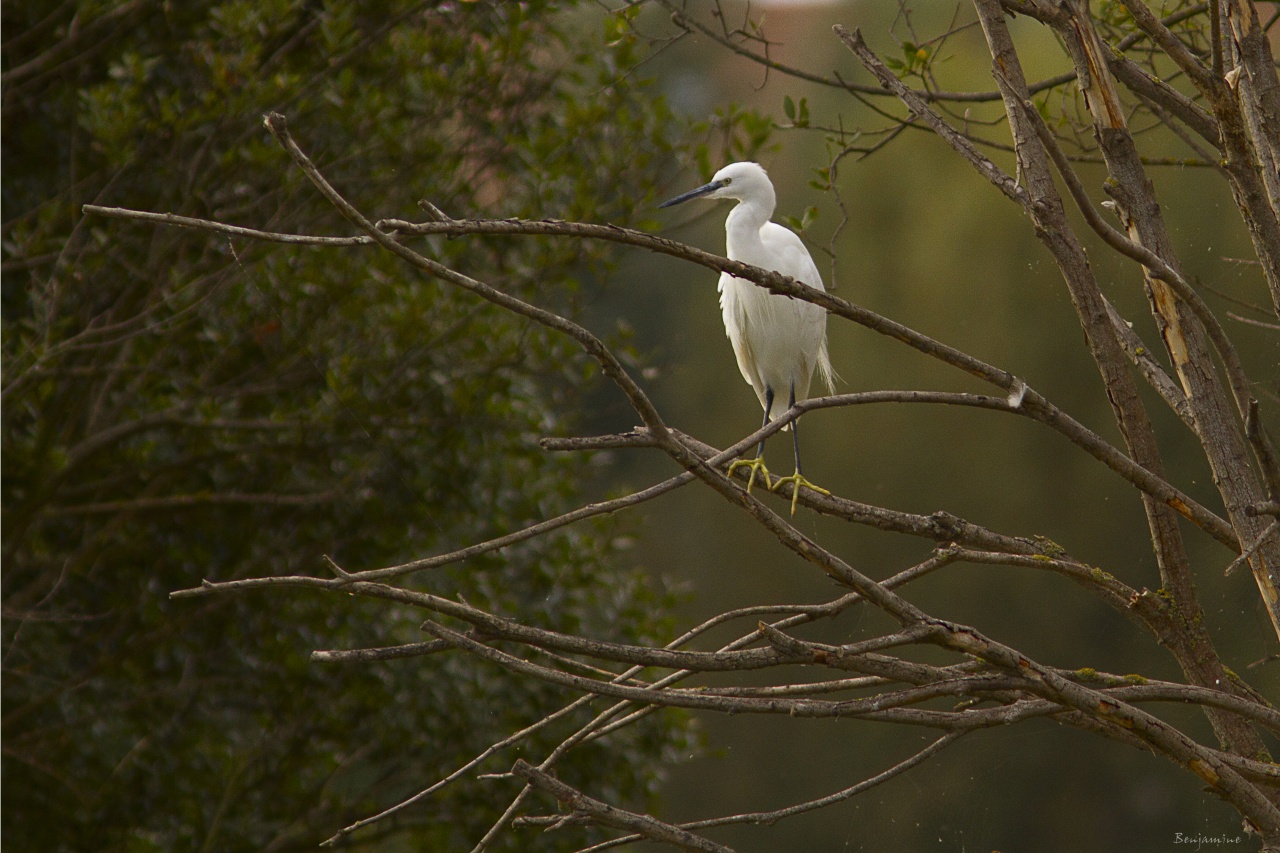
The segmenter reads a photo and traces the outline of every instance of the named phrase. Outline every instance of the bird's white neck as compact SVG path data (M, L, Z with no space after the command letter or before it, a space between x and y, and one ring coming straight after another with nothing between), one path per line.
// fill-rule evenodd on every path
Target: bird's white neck
M776 205L776 197L771 186L766 185L768 193L761 193L756 197L740 201L730 212L726 220L727 250L730 257L735 254L734 245L745 248L745 244L758 244L760 240L760 230L769 222Z

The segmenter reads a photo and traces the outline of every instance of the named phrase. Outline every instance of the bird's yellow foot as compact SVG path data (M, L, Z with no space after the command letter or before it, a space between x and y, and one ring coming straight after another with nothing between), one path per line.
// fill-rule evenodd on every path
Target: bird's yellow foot
M795 516L800 487L803 486L822 495L830 496L830 492L811 483L798 472L788 476L781 477L774 481L770 489L776 491L784 483L790 483L794 486L791 501L791 515Z
M749 494L758 472L762 474L766 488L771 490L774 488L770 475L762 457L758 457L751 459L742 459L736 460L728 467L727 476L732 477L736 469L743 467L750 469L750 475L747 484L747 491Z

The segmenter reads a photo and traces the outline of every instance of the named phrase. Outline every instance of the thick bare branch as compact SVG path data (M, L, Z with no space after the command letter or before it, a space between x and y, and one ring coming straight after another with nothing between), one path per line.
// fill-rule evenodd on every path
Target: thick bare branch
M1117 419L1135 457L1154 472L1164 472L1159 448L1129 370L1123 365L1108 308L1067 223L1053 182L1038 116L1030 116L1019 60L996 0L975 0L994 61L996 82L1006 94L1006 109L1029 183L1038 198L1047 201L1036 213L1053 215L1039 234L1056 256L1070 288L1097 363L1104 375ZM1161 636L1193 683L1207 686L1227 683L1226 673L1205 630L1190 563L1177 523L1164 506L1144 499L1148 524L1164 587L1173 605L1164 616ZM1085 92L1085 100L1098 128L1098 139L1109 167L1121 156L1129 173L1117 183L1135 185L1134 194L1152 192L1135 155L1131 136L1112 125L1122 128L1127 120L1085 5L1067 3L1060 10L1067 18L1062 31ZM1221 738L1240 754L1252 754L1263 747L1255 731L1241 718L1211 710L1207 715ZM1159 217L1153 198L1124 205L1125 209ZM1172 294L1167 283L1152 278L1144 266L1152 292ZM1203 425L1193 400L1188 401L1194 424L1203 441ZM1194 397L1178 362L1186 358L1173 357L1189 398ZM1174 256L1152 246L1154 253L1167 260ZM1213 368L1204 352L1201 370Z
M1239 418L1234 416L1215 373L1205 329L1217 328L1220 337L1226 338L1207 308L1198 313L1194 306L1203 304L1189 287L1175 288L1167 279L1183 280L1180 274L1161 276L1159 270L1176 271L1179 263L1152 185L1143 170L1123 112L1111 106L1117 100L1111 78L1101 57L1105 51L1094 29L1087 5L1072 5L1073 55L1080 64L1079 73L1090 80L1087 104L1094 121L1095 132L1111 178L1106 186L1115 199L1132 241L1160 260L1159 267L1143 266L1152 309L1193 414L1193 424L1242 549L1259 538L1262 523L1242 512L1242 508L1266 496L1249 463L1249 450L1242 422L1251 398L1248 383L1228 340L1223 355L1236 393ZM1264 546L1250 564L1275 633L1280 637L1280 596L1275 575L1280 575L1280 544ZM1169 585L1179 605L1197 612L1195 593L1189 572L1180 572ZM1169 51L1168 37L1155 32L1135 11L1135 20ZM1265 464L1275 457L1265 446L1255 456ZM1148 18L1152 15L1143 5L1142 11ZM1126 9L1136 5L1126 0Z
M1138 26L1171 58L1202 92L1209 94L1209 92L1225 85L1223 81L1213 76L1211 69L1170 30L1169 26L1162 21L1140 0L1120 0L1125 8L1133 17Z
M1204 326L1225 367L1228 380L1242 423L1253 400L1251 384L1236 348L1209 307L1186 279L1160 256L1111 226L1094 207L1064 153L1032 104L1024 100L1015 102L1020 107L1026 122L1033 127L1054 163L1078 208L1093 231L1115 250L1145 267L1152 276L1171 286L1177 295L1184 300ZM1268 454L1265 448L1260 455Z

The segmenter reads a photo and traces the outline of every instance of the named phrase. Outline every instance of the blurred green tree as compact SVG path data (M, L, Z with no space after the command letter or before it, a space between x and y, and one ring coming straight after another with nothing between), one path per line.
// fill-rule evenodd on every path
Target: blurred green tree
M348 566L386 565L491 537L572 504L585 470L581 457L547 456L534 440L564 425L583 391L584 363L565 339L408 271L383 252L284 247L82 218L81 203L109 203L313 233L350 232L261 129L261 114L279 108L307 127L315 157L356 202L389 215L412 215L418 198L496 217L588 217L630 222L671 150L669 112L627 67L630 40L603 41L561 2L386 3L105 0L79 4L4 3L3 176L4 834L9 850L307 850L345 824L399 801L482 750L499 735L545 716L562 692L448 658L355 665L310 663L309 650L422 641L413 612L351 599L336 606L307 592L171 604L168 591L214 579L314 570L325 554ZM431 579L436 588L543 626L632 642L654 642L663 595L616 557L613 527L598 523L476 559ZM598 279L609 266L609 250L579 242L440 242L430 248L443 261L465 254L471 269L573 316L578 279ZM681 730L656 717L575 754L559 769L569 780L589 775L620 800L643 801ZM419 849L454 849L479 837L502 809L497 799L474 787L433 798L430 810L406 811L363 840L375 847L397 838Z

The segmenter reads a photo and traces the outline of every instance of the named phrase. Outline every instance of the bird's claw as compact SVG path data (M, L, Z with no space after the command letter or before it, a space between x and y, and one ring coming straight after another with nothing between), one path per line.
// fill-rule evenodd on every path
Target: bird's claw
M746 491L750 494L757 472L761 473L764 479L765 487L772 491L774 486L769 472L762 457L757 457L752 459L742 459L736 460L728 467L727 476L732 477L736 469L743 467L751 469L747 484Z
M776 491L784 483L791 483L793 487L791 502L791 515L795 516L801 485L815 492L827 496L832 495L829 491L815 485L809 481L798 472L788 476L781 477L774 481L770 489Z

